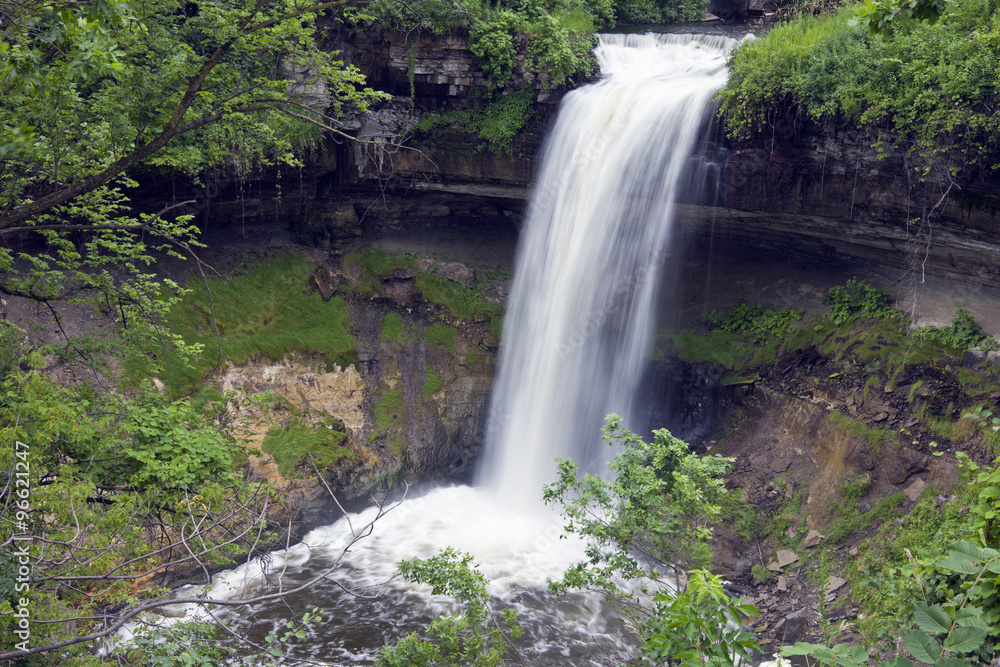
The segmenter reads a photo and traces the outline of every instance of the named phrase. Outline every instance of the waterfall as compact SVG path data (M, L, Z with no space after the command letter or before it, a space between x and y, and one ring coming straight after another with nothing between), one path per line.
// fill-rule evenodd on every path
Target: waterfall
M525 507L538 503L543 485L553 480L555 458L572 458L586 470L597 471L608 457L598 436L605 416L613 412L628 418L649 348L659 270L665 259L674 221L674 205L689 182L689 160L714 93L725 83L725 56L733 41L725 36L649 35L603 35L596 51L603 79L566 95L545 147L541 167L520 242L487 435L487 450L478 481L507 501Z
M261 644L269 632L281 633L290 616L317 606L325 621L310 627L308 641L295 649L297 655L337 663L370 663L381 647L425 626L434 615L449 609L448 603L395 576L401 559L426 558L449 546L472 554L496 598L516 610L525 633L518 650L530 665L616 664L634 648L598 594L581 594L556 599L545 588L571 565L586 559L585 545L577 539L563 539L559 517L540 506L542 485L553 480L554 457L571 458L593 470L609 457L599 447L599 428L610 411L628 416L647 352L654 314L653 300L672 229L674 203L699 169L689 161L713 93L723 84L725 53L734 41L721 36L602 36L597 52L603 79L566 95L546 146L518 256L479 487L443 487L406 500L375 523L370 535L350 546L353 531L376 518L375 507L312 531L298 544L214 576L211 585L179 591L185 597L229 598L302 585L333 564L336 571L294 597L260 602L241 610L216 610L236 631ZM201 605L187 604L173 609L165 625L182 618L206 618ZM372 587L378 597L357 597L344 591Z

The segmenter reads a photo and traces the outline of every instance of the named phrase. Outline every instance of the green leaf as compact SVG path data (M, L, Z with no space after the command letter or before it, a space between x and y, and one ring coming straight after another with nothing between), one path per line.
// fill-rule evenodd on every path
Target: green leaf
M929 606L923 603L916 603L914 613L914 620L918 628L927 632L946 633L950 630L952 624L952 620L946 611L937 605Z
M949 548L950 555L956 556L956 552L960 554L976 561L982 561L988 558L987 551L972 542L964 541L958 541Z
M981 563L968 557L959 557L952 556L937 561L936 565L940 568L963 574L972 575L978 574L981 568Z
M881 665L881 667L916 667L916 663L908 658L900 656L886 662Z
M946 658L936 662L933 667L972 667L972 663L958 658Z
M979 649L982 645L988 633L988 629L983 627L969 626L957 628L945 641L944 645L946 650L959 653L963 653L973 651Z
M904 641L905 648L919 661L932 664L937 661L940 654L941 648L937 641L931 637L925 632L914 629L909 632Z

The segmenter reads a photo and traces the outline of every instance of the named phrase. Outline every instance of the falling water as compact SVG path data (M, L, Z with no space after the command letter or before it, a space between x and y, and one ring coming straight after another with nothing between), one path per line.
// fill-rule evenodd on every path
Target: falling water
M596 52L604 79L566 95L548 140L519 251L491 413L486 458L480 474L480 484L523 507L537 502L544 483L552 480L555 458L571 458L593 471L607 458L598 438L602 421L610 412L630 417L635 389L645 364L654 317L653 298L673 228L674 206L690 168L689 159L713 95L725 82L724 58L731 38L690 35L604 35Z
M487 450L478 487L443 487L407 500L374 524L373 533L345 550L354 531L374 517L375 508L310 532L300 544L215 576L210 586L179 591L181 596L203 595L214 599L251 596L265 590L296 588L335 564L334 572L295 596L217 613L237 632L260 644L265 636L312 607L324 609L324 622L310 627L306 643L292 652L328 664L372 661L379 648L428 623L448 602L394 577L399 560L429 557L448 545L473 555L500 603L516 609L525 632L518 651L530 665L617 664L630 648L613 614L601 613L601 598L585 594L557 599L546 593L546 583L586 557L583 543L562 538L559 520L539 503L542 486L553 479L554 457L570 457L593 468L607 457L598 449L600 424L610 411L627 416L648 348L657 278L671 234L674 202L685 179L686 166L712 96L725 80L724 57L733 40L722 36L603 36L596 52L604 78L566 95L547 144L518 257L490 423ZM173 617L201 614L197 605L176 606ZM351 596L343 588L377 591L375 598Z

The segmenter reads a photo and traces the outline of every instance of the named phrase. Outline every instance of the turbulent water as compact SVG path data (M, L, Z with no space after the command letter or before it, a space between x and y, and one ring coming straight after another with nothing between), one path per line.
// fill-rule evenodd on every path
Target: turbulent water
M298 546L216 576L205 595L214 598L248 597L279 585L285 590L304 584L335 564L333 572L300 594L222 614L235 631L260 644L269 632L316 606L324 611L324 623L314 624L296 653L327 664L371 661L380 647L422 626L448 607L448 601L431 597L427 590L393 578L400 559L432 556L447 545L474 555L499 602L516 608L527 633L518 644L526 665L619 664L630 642L597 597L580 595L558 600L546 593L546 584L585 556L580 542L560 538L560 521L540 503L542 484L552 481L555 457L570 457L594 469L611 452L600 450L599 429L607 413L629 414L649 342L657 277L671 235L673 203L692 168L688 162L713 93L725 82L724 57L733 39L689 35L603 36L596 52L604 78L566 95L547 143L519 251L491 415L487 451L476 487L443 487L409 499L375 522L372 533L344 552L353 535L376 516L376 508L311 532Z

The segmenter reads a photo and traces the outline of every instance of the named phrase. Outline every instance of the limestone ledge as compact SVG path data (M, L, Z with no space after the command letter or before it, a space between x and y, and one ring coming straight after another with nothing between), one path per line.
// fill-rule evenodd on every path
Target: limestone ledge
M269 390L286 399L298 408L324 412L342 421L352 436L357 437L365 427L365 417L362 405L364 397L364 380L352 363L345 369L335 365L332 372L321 371L297 361L287 360L281 364L252 362L238 366L230 366L220 381L222 391L241 390L257 394Z

